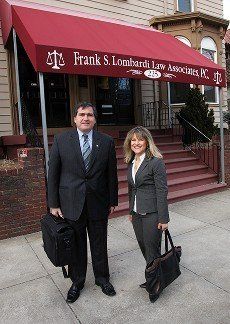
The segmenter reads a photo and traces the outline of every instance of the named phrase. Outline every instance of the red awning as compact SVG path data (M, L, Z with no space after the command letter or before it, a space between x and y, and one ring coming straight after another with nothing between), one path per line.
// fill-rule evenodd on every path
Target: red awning
M86 15L63 9L61 13L56 10L49 11L44 5L43 10L20 6L13 4L19 2L10 0L1 0L0 11L4 14L2 18L3 32L6 41L10 26L14 27L36 71L45 72L112 76L117 77L129 77L141 79L148 79L220 86L225 86L226 82L225 70L196 51L190 48L172 36L155 30L149 27L144 27L125 23L120 21L90 17Z

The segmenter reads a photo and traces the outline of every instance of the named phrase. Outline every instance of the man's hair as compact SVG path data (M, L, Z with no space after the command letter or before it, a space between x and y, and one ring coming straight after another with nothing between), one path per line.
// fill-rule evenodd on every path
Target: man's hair
M78 104L74 109L74 116L76 116L78 112L79 108L82 108L83 110L88 107L91 107L93 110L94 116L96 120L97 116L97 111L95 106L89 102L82 102Z

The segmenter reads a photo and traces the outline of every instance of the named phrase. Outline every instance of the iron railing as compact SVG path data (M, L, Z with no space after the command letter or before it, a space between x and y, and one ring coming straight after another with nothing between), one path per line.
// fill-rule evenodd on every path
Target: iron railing
M27 141L29 146L36 147L43 147L43 145L41 140L37 132L36 128L33 123L28 109L23 98L21 98L21 102L22 120L22 124L24 133L27 135Z
M169 108L165 102L163 101L153 101L155 102L150 102L144 103L141 105L142 115L142 120L143 126L148 127L150 127L154 129L162 129L169 128L170 124Z
M198 129L184 118L178 113L172 113L172 118L171 122L172 126L172 133L174 137L178 137L182 140L184 148L189 150L198 158L208 166L208 168L215 172L218 176L220 181L220 147L219 143L215 143Z

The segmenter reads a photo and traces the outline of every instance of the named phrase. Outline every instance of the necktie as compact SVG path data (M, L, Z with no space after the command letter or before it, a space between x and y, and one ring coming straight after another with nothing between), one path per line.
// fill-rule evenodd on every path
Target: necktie
M91 153L91 149L89 143L89 139L87 134L83 134L84 140L82 153L85 166L86 170L88 169L90 160Z

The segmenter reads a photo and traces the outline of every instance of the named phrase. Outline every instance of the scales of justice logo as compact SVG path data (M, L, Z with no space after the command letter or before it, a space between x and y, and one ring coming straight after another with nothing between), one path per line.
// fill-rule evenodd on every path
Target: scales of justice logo
M48 52L47 61L46 59L46 64L51 66L52 64L52 69L54 69L59 70L61 66L62 67L66 65L65 64L62 53L58 53L55 49L53 52Z

